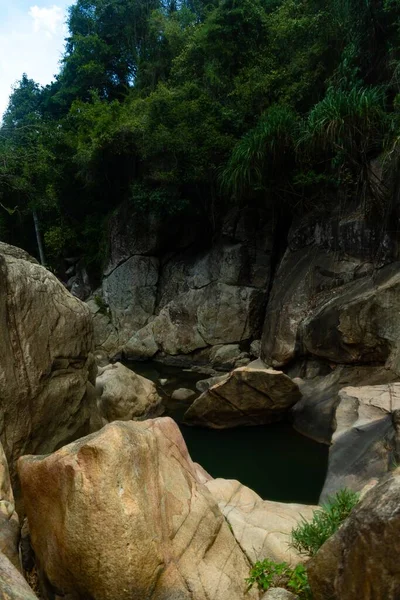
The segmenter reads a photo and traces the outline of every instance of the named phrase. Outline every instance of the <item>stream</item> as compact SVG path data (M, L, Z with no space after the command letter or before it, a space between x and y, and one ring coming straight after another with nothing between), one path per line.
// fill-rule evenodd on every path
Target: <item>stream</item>
M328 457L328 446L320 444L297 433L288 422L252 427L240 427L223 430L187 426L181 423L183 415L193 400L186 402L172 402L171 397L172 392L180 387L194 390L199 395L195 386L198 381L208 376L155 362L128 362L125 366L156 383L160 394L164 398L165 414L175 419L179 425L192 459L202 465L212 476L238 480L258 493L262 498L275 501L317 504L323 485L327 469ZM163 386L159 380L167 380Z

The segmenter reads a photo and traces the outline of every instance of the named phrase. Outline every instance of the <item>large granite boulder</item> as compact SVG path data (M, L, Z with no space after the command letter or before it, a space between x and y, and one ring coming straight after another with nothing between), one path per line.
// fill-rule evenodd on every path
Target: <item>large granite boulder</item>
M9 464L11 473L14 473L14 462L21 454L50 452L64 443L89 432L93 425L91 421L96 411L94 388L96 370L92 354L93 338L93 326L88 308L80 301L71 295L52 274L21 250L1 244L0 249L0 436Z
M321 497L321 502L344 487L357 491L361 491L365 484L372 479L379 478L386 474L397 463L400 446L399 428L400 422L400 383L360 387L349 387L342 389L339 393L339 403L335 412L336 429L333 434L329 457L328 471Z
M287 250L279 266L270 295L262 340L261 356L266 363L278 367L286 365L298 356L308 353L341 363L374 362L385 362L393 348L393 326L397 319L396 312L388 310L389 296L394 293L396 284L392 277L398 269L395 265L382 273L377 269L396 259L395 245L388 234L382 235L381 224L369 222L361 209L343 211L341 206L336 211L332 208L328 217L316 211L294 223L289 233Z
M302 434L321 443L330 444L335 426L335 410L339 402L339 391L343 388L350 386L367 386L394 382L400 378L392 371L382 366L353 366L332 364L324 375L311 376L305 379L295 378L294 380L298 385L302 395L301 399L291 410L294 428Z
M162 414L163 410L161 398L158 393L155 384L151 381L137 374L120 363L115 363L107 366L101 369L96 381L96 386L99 396L99 404L100 414L106 422L110 422L118 420L126 421L129 420L142 420Z
M13 565L6 556L0 552L0 598L3 600L37 600L37 597L21 574Z
M320 549L307 568L314 600L352 600L359 598L365 600L397 600L400 596L400 564L398 559L400 534L400 472L398 468L393 474L386 477L367 493L340 528Z
M228 522L237 541L251 563L267 558L276 562L287 562L294 566L304 559L290 546L292 529L298 525L303 519L310 520L316 507L304 505L264 501L253 491L235 480L212 479L205 484L217 502L220 509Z
M142 600L150 597L154 600L242 600L259 598L256 591L245 594L249 565L209 490L203 485L209 477L191 461L177 425L169 418L137 422L117 422L106 426L99 432L67 446L47 457L27 456L19 460L19 471L33 545L39 566L48 587L75 600Z
M260 361L255 361L248 366L236 369L219 382L209 388L194 402L185 414L185 423L216 428L225 428L243 425L255 425L271 423L281 420L288 412L291 407L300 399L301 395L297 384L282 372L269 369Z

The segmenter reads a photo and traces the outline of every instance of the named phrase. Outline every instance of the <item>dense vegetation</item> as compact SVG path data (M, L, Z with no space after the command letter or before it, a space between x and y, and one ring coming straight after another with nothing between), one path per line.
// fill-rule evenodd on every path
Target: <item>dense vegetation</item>
M69 10L69 35L59 73L52 84L43 89L24 75L12 94L0 132L0 239L24 246L37 254L33 218L42 230L45 252L51 263L67 253L83 254L92 265L100 265L104 246L99 242L108 217L120 202L130 203L137 210L152 210L170 214L187 213L189 219L201 215L207 222L210 236L217 229L220 217L232 203L260 203L277 213L287 214L329 204L331 197L347 203L355 198L364 201L366 210L383 209L388 191L378 178L375 158L384 156L386 168L396 164L400 137L400 0L135 0L79 0Z

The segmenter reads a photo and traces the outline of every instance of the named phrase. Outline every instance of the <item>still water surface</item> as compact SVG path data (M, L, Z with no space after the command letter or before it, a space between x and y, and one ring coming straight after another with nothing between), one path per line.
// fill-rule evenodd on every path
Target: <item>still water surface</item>
M153 362L127 363L129 368L155 382L164 399L167 414L178 422L193 460L201 464L212 476L238 480L258 493L262 498L276 501L305 503L310 504L317 503L324 481L327 468L328 454L328 447L317 443L297 433L289 423L280 423L266 426L244 427L222 430L184 426L181 421L188 404L171 402L170 396L175 389L182 387L195 390L196 382L208 376ZM161 379L166 379L167 383L160 385Z

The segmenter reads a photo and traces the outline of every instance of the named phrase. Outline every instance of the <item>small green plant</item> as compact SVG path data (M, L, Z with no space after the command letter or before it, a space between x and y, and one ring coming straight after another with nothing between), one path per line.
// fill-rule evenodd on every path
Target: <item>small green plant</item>
M259 590L266 591L273 587L281 587L298 595L301 600L311 600L311 592L308 582L306 570L304 565L298 564L295 568L291 568L286 562L278 563L265 559L265 560L256 562L250 572L250 576L246 580L249 590L256 584Z
M307 555L311 557L315 555L319 549L330 536L335 533L343 522L348 516L359 500L359 495L347 489L342 489L336 495L332 497L319 509L315 511L311 523L303 518L303 522L297 527L293 529L291 535L292 539L291 544L299 553Z

